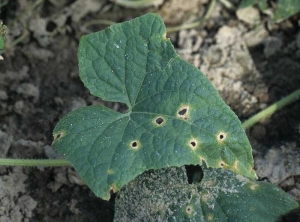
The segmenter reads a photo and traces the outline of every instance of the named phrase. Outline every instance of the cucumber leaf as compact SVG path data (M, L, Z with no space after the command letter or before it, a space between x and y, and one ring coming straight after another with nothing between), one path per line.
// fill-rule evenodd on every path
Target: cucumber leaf
M289 195L279 188L272 184L267 182L256 181L234 173L228 170L208 168L202 165L204 175L200 183L189 184L184 167L178 168L174 167L156 170L151 170L140 175L121 189L117 196L115 204L115 212L114 221L174 221L197 222L207 222L211 221L224 222L232 221L255 222L261 221L268 222L278 221L279 217L298 207L297 202Z
M166 30L162 18L155 14L148 14L127 22L114 25L102 31L83 36L80 41L78 57L79 61L80 77L84 84L90 91L94 95L108 101L125 103L128 107L128 111L124 113L117 112L101 105L84 107L67 114L57 125L53 132L54 138L53 147L62 153L96 195L104 199L109 199L110 190L116 191L140 174L149 169L157 169L170 166L182 166L188 164L200 164L204 162L211 167L219 167L228 169L251 178L256 178L256 174L253 168L253 160L251 147L238 118L224 102L207 78L195 67L181 59L176 53L169 39L166 38Z

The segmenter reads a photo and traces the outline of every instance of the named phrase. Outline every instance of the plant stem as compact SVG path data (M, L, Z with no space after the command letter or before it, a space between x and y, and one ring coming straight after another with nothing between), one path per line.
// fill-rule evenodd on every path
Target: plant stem
M4 159L0 158L0 166L16 166L35 167L40 166L47 167L68 166L69 166L69 163L64 159Z
M137 1L123 0L113 0L112 2L116 3L115 4L127 7L136 8L143 7L147 7L152 5L156 3L157 2L159 1L155 0L141 0Z
M116 24L116 22L108 20L98 19L94 19L96 20L91 20L85 23L83 26L86 28L92 25L96 25L100 24L107 25L112 25Z
M194 28L199 26L203 25L204 21L205 21L210 18L211 15L216 4L216 0L212 0L204 17L199 21L191 23L185 24L179 26L171 27L167 28L167 32L174 32L182 30Z
M226 0L219 0L219 2L221 2L226 8L231 10L235 10L235 7L234 6L230 1Z
M284 107L294 102L299 99L300 99L300 88L289 95L277 102L263 110L253 116L244 122L243 121L242 125L244 129L248 129L249 128L263 119L267 117L269 117L274 113Z

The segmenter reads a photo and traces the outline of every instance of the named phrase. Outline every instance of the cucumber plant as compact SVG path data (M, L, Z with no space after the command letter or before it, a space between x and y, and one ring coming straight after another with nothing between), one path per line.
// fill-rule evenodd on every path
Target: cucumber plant
M173 178L175 184L170 188L175 195L172 203L166 204L173 208L171 210L160 200L161 205L153 205L154 212L149 213L144 207L145 214L154 215L167 220L180 221L209 221L236 221L239 217L243 221L271 221L299 206L291 197L271 184L256 181L257 177L253 167L252 149L238 118L224 102L207 78L196 68L181 59L176 53L169 39L166 38L166 30L162 18L155 14L148 14L127 22L114 25L102 31L86 35L81 38L78 55L79 62L80 78L92 94L107 101L125 103L128 108L127 112L120 113L101 105L97 105L80 108L64 116L54 129L53 147L60 152L97 196L103 199L109 199L111 191L117 192L123 187L136 187L132 183L142 177L155 193L156 187L155 180L148 179L150 169L159 174L163 181ZM182 177L177 178L163 172L185 165L202 165L204 176L200 183L192 185L184 184ZM147 196L147 192L138 199L131 198L133 204L141 203L144 198L151 200L153 195ZM117 202L117 206L124 206L124 202ZM138 216L127 220L138 221ZM175 213L166 216L167 211ZM116 221L121 214L116 213ZM126 212L134 208L125 208ZM120 196L125 193L121 189ZM251 217L252 213L259 216ZM180 194L181 189L186 191ZM182 174L181 170L176 173Z

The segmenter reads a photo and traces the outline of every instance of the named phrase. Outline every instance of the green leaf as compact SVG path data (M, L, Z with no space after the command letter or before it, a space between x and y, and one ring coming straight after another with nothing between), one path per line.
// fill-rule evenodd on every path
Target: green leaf
M0 50L3 50L4 48L4 44L5 44L3 36L0 35Z
M100 105L81 108L66 115L57 125L54 131L54 141L53 146L62 153L97 196L107 200L111 189L116 191L140 174L149 169L157 169L169 166L181 166L187 164L201 164L204 160L209 167L222 167L252 178L257 178L253 166L253 160L251 147L239 121L237 117L223 101L208 79L196 68L181 59L176 53L170 41L165 37L166 31L163 21L158 15L148 14L132 20L112 26L102 31L81 37L78 57L79 61L80 77L92 94L108 101L121 102L127 104L129 110L125 113L119 113Z
M239 6L241 8L243 8L251 6L256 3L256 0L242 0Z
M6 33L6 27L0 20L0 50L3 50L4 48L5 43L4 36Z
M300 12L300 1L298 0L278 0L277 4L277 8L274 15L274 19L277 21L281 21L299 12Z
M267 222L274 222L281 216L298 207L298 203L282 190L270 183L256 181L223 169L214 169L203 166L202 168L204 175L200 183L193 184L189 184L188 181L185 168L168 168L164 169L147 171L122 188L117 196L115 204L115 221L167 221L204 222L213 221L224 222L231 221L254 222L262 221Z
M251 6L255 4L256 3L257 3L261 11L263 11L267 9L267 0L242 0L239 6L241 8L243 8Z

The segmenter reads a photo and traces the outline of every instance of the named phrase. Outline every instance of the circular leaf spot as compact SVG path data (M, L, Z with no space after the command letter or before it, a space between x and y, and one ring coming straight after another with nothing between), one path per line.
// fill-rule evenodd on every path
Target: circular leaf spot
M224 163L226 162L220 161L218 165L219 165L220 168L224 168L226 164Z
M187 120L189 117L189 106L181 106L178 111L177 113L177 117L182 118L185 120Z
M220 132L217 136L217 140L220 144L221 143L226 139L227 135L225 132Z
M165 119L163 117L159 116L155 118L154 121L155 124L160 126L164 124L165 123Z
M133 141L131 141L130 144L131 149L132 149L136 150L140 148L140 145L139 141L135 140Z
M193 207L191 205L187 205L189 206L186 206L185 210L186 214L191 215L193 211Z
M189 142L189 146L194 150L197 148L198 142L197 140L193 138L193 140L192 138Z

